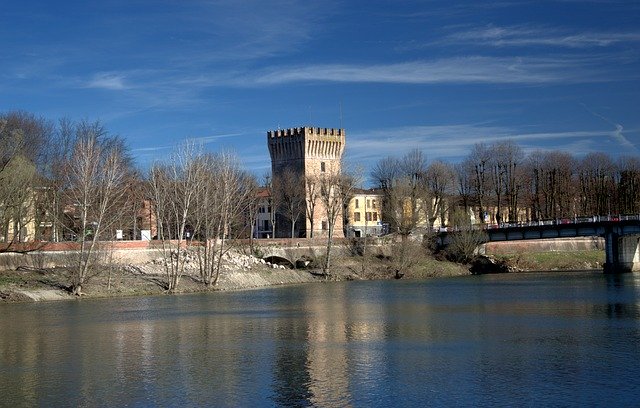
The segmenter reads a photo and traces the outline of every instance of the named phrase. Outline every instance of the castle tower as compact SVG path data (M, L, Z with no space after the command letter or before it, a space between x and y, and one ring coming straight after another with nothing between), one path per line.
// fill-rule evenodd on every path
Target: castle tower
M309 190L309 184L316 180L324 174L335 174L341 172L341 159L345 148L346 136L344 129L308 127L300 127L267 132L267 140L272 163L272 176L276 178L288 169L293 171L300 175L303 181L299 188L304 191L308 203L310 199ZM328 222L325 209L318 196L315 207L313 229L313 237L320 237L327 234ZM299 220L297 224L301 225L296 234L302 237L311 237L311 223L305 215L303 220ZM340 215L334 228L334 237L343 237L343 228L342 215ZM276 227L276 236L289 237L291 231Z

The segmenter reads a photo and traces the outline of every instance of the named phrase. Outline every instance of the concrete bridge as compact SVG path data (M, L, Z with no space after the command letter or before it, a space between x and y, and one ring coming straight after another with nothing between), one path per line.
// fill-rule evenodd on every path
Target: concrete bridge
M575 219L565 219L522 224L506 224L499 227L486 229L487 241L491 242L502 241L579 237L594 236L604 237L606 258L604 269L604 273L640 271L640 216L632 215L632 216L579 218Z

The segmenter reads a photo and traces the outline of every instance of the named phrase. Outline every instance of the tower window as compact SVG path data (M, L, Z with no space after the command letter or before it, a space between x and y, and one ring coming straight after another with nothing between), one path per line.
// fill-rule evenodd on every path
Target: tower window
M325 162L321 162L320 164L320 168L321 172L325 172L326 170L325 166Z
M355 208L359 208L359 199L355 199Z

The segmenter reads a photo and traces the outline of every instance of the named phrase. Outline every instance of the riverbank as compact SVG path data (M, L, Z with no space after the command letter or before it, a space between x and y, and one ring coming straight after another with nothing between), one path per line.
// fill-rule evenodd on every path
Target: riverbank
M377 280L398 278L409 279L471 275L470 265L462 265L428 256L418 247L412 247L402 255L394 252L393 246L380 246L370 252L368 256L353 255L353 248L341 247L332 261L331 276L323 276L317 266L303 269L289 269L240 252L230 252L224 259L219 280L216 286L208 288L200 282L196 258L190 255L185 267L185 272L175 292L180 293L238 290L271 286L323 282L330 280ZM58 252L19 254L2 254L2 263L0 267L0 302L39 301L78 299L69 293L69 270L63 265L74 257L74 251L56 251ZM588 243L562 240L553 240L553 246L547 241L523 247L523 243L503 244L487 248L486 254L494 264L487 264L479 273L601 269L604 262L604 252L598 248L599 242ZM94 274L83 287L84 298L97 298L166 294L164 286L163 262L157 250L125 249L112 252L106 265L94 270Z
M375 280L396 278L396 272L390 260L377 256L364 257L358 256L338 256L334 258L331 276L323 276L318 268L292 269L268 263L258 258L235 252L225 257L219 280L214 287L209 288L202 284L199 278L197 264L194 259L187 261L184 274L175 293L194 293L198 292L238 290L273 286L332 281L355 280ZM133 257L130 253L126 258L118 259L108 267L103 266L95 270L93 275L83 287L83 298L100 298L149 295L159 295L166 292L163 286L165 279L161 260L142 252ZM11 302L70 300L79 298L69 293L70 271L65 267L19 267L0 271L0 301ZM429 277L470 275L467 267L425 256L419 262L406 269L402 279L420 279Z

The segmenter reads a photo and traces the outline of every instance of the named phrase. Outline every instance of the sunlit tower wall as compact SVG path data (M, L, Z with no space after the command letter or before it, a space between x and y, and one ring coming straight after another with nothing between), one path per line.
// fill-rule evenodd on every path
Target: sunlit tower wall
M344 129L309 127L300 127L266 132L272 167L272 177L276 178L288 169L302 175L304 181L299 188L303 190L308 202L310 198L307 192L307 184L325 175L334 174L339 174L341 170L341 159L345 148L346 134ZM314 213L314 226L313 237L321 237L327 235L328 221L325 208L318 197ZM311 237L311 224L305 214L304 220L299 220L296 235L300 237ZM276 215L276 237L290 237L290 229L280 228L284 217ZM334 230L334 237L343 237L343 230L342 213L336 222Z

